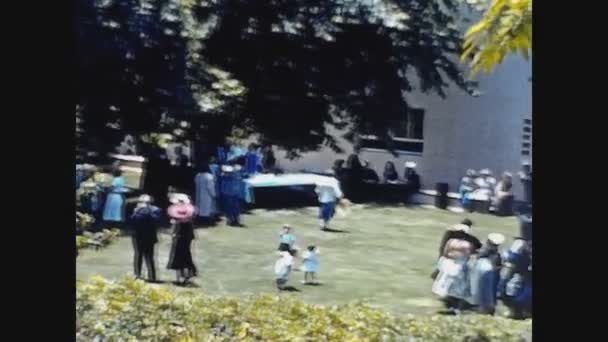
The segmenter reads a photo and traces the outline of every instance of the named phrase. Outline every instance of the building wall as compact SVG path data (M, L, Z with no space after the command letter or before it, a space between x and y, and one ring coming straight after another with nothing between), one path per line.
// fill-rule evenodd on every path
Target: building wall
M422 178L423 188L434 188L436 182L447 182L450 186L450 191L455 191L462 176L467 169L491 168L498 177L504 170L515 174L520 170L521 160L530 158L521 155L522 133L524 118L532 118L532 104L531 61L525 61L521 56L508 56L502 64L498 66L491 75L480 75L476 77L480 84L481 97L472 97L456 87L449 88L445 100L434 94L411 93L407 95L409 105L425 109L424 126L424 152L420 155L400 154L396 159L388 152L371 151L363 149L360 154L361 160L369 160L380 176L386 160L393 160L402 174L404 161L409 160L418 162L418 171ZM352 153L352 145L341 138L339 145L345 149L345 154L337 154L327 148L307 154L296 160L287 160L283 152L277 150L276 155L279 165L288 171L311 170L324 170L330 168L334 160L347 158L348 154ZM521 199L522 193L521 185L516 176L514 182L514 190L517 197ZM340 136L342 132L333 132L335 136Z

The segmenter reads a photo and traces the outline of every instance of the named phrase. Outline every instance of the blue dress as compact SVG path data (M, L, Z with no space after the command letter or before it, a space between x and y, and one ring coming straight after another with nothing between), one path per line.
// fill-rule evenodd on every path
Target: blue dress
M480 306L484 311L493 313L496 306L496 297L499 275L490 258L479 258L471 269L470 279L471 283L471 298L469 302L474 305Z
M124 195L128 190L125 186L125 179L121 177L117 177L112 180L112 184L110 192L107 197L104 209L103 216L104 221L120 222L124 222L125 218L124 210L125 200Z
M306 272L311 272L315 273L318 272L319 266L318 252L314 252L306 251L303 255L303 271Z
M243 191L243 183L238 172L232 172L228 173L224 173L220 178L221 180L220 189L222 208L227 218L228 224L235 224L239 222L239 216L241 212L240 203Z

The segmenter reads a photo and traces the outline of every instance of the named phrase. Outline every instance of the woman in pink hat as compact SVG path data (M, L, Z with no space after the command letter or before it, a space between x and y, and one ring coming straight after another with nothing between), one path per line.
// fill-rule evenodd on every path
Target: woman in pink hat
M176 270L177 283L184 286L191 278L197 276L197 269L193 262L191 250L191 241L195 238L192 221L196 211L188 196L184 194L175 194L171 199L172 204L168 209L168 214L173 224L173 237L169 260L167 268Z

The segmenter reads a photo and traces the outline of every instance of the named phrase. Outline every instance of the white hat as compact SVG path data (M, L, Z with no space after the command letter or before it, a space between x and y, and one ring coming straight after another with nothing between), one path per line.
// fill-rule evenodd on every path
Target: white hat
M530 161L526 160L524 160L523 162L522 160L522 165L528 165L529 166L530 165Z
M142 194L138 199L137 202L142 203L150 203L152 201L151 196L150 196L146 194Z
M488 238L488 241L497 246L501 245L505 241L505 237L503 234L497 233L490 233L487 238Z
M234 171L239 171L243 168L241 166L237 164L237 165L234 166Z
M492 174L491 170L490 170L486 168L487 169L483 169L479 171L479 174L482 175L492 175Z
M454 231L462 231L468 234L471 230L471 227L467 225L463 224L457 224L448 228L449 230Z
M418 165L415 162L411 161L406 161L404 164L405 167L408 168L414 168Z
M233 172L234 170L234 168L232 166L228 165L223 165L221 168L222 171L225 172Z
M290 224L286 223L284 223L282 227L285 228L292 228L292 226Z
M466 175L470 177L476 176L477 174L477 172L473 169L469 169L466 171Z
M188 196L188 195L180 193L176 193L171 196L170 201L171 203L176 204L182 202L180 203L190 204L190 199Z

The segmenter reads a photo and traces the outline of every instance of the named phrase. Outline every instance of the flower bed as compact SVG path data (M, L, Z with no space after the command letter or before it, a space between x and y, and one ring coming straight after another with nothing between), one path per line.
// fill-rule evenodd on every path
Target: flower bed
M502 341L525 341L531 334L531 321L515 321L500 317L470 315L459 317L433 316L397 316L360 303L336 306L327 306L307 304L297 298L263 294L240 299L220 297L212 297L183 290L178 292L172 289L155 285L149 285L139 280L125 279L118 281L110 281L100 277L93 277L85 282L79 282L77 286L77 315L78 321L77 340L88 341L96 338L107 341L141 341L145 340L166 341L421 341Z

